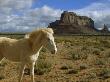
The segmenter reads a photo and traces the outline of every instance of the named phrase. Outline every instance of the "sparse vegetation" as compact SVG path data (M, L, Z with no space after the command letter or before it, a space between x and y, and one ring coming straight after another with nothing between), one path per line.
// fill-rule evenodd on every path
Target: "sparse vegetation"
M80 70L87 69L88 65L87 67L87 64L81 64L80 66Z
M50 72L52 65L52 63L48 61L44 60L42 60L40 59L37 63L35 67L35 74L39 75L43 75L45 73Z
M103 79L105 79L110 78L110 68L106 68L102 69L102 70L98 76L102 78Z
M81 59L81 54L77 52L71 52L70 54L72 58L72 59L76 60Z
M106 63L107 62L103 59L97 59L96 61L96 65L105 65Z
M93 52L93 54L98 55L100 55L100 50L99 49L95 49Z
M72 65L71 67L68 63L68 65L66 64L60 67L62 68L59 69L64 70L72 69Z
M55 39L55 40L57 43L58 49L58 53L55 55L51 55L44 47L40 53L40 55L35 67L35 81L38 82L110 82L110 43L110 36L56 36ZM0 82L17 82L15 81L16 80L12 81L12 78L17 78L14 76L16 76L19 74L14 72L18 70L19 69L15 67L19 64L14 64L10 65L9 61L5 62L6 60L0 64L0 70L3 70L1 71L0 72ZM27 73L26 76L25 78L24 76L24 81L26 78L26 82L27 82L30 80L28 79L29 75L29 68L27 67L25 71ZM22 38L25 36L21 36L15 35L13 36L9 36L7 37L18 38ZM106 37L106 39L104 38ZM12 74L14 75L11 75Z
M67 74L77 74L78 72L78 70L76 69L70 69L72 70L68 70Z
M4 75L0 75L0 80L5 79L5 76Z

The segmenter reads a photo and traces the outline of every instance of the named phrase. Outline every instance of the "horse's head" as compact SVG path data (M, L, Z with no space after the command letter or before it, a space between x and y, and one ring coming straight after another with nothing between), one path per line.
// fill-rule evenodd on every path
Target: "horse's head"
M42 46L43 46L49 50L49 52L50 50L52 54L55 54L57 52L57 48L54 40L53 34L53 30L50 28L44 28L46 29L41 29L33 32L28 35L25 36L25 38L29 38L30 42L31 42L32 48L35 52L36 50L36 49L41 47Z
M52 54L55 54L57 52L57 48L54 40L53 31L52 29L48 28L47 33L46 31L45 42L44 47L48 49L50 51L51 51Z
M58 51L57 50L56 44L55 44L53 35L49 35L47 39L46 46L45 47L49 50L50 50L52 54L54 54Z

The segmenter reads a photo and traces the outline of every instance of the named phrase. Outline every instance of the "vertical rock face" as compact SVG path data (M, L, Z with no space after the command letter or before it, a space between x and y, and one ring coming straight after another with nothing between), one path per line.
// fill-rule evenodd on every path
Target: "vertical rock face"
M67 24L75 24L81 26L85 26L94 27L94 21L92 19L85 16L78 16L73 12L69 12L65 11L61 14L60 23Z
M61 14L60 23L68 24L77 23L76 18L76 14L72 12L69 12L65 11Z
M107 25L104 24L103 29L100 31L103 33L110 33L108 29Z
M55 33L60 34L68 34L81 33L85 33L94 32L92 31L96 32L96 29L94 27L94 22L91 18L84 16L79 16L75 13L74 12L70 12L64 11L61 15L60 20L56 20L55 22L50 23L49 27L53 28L55 31Z

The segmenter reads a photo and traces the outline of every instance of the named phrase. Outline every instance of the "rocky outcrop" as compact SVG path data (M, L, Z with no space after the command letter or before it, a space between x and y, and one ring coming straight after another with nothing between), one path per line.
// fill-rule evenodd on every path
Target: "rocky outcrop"
M102 28L101 33L110 33L110 31L108 29L107 25L104 24L103 29Z
M85 16L77 16L74 12L70 12L64 11L61 15L60 23L67 24L75 24L81 26L83 26L94 27L94 21L92 19Z
M56 20L55 22L50 23L49 27L53 28L56 34L69 34L84 33L93 33L97 31L94 27L94 22L91 18L84 16L79 16L75 13L74 12L70 12L64 11L61 15L60 20Z

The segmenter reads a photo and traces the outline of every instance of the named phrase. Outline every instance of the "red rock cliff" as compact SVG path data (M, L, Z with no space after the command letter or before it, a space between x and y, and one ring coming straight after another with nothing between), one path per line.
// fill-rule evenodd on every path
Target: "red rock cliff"
M96 29L94 27L94 22L91 18L84 16L79 16L75 13L74 12L70 12L64 11L61 15L60 20L56 20L55 22L50 23L49 27L53 28L56 34L69 34L84 33L92 33L96 32Z

